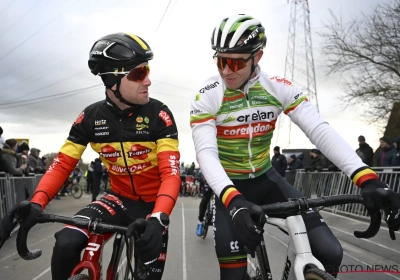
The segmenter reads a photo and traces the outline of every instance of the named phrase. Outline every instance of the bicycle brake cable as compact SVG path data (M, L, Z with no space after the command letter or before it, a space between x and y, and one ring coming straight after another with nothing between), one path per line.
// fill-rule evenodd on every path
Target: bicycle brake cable
M134 273L133 268L131 262L131 258L128 245L129 245L129 239L128 239L125 234L124 236L126 244L126 252L127 260L129 267L130 272L132 276L133 277L134 277ZM133 241L131 240L130 240L131 243Z

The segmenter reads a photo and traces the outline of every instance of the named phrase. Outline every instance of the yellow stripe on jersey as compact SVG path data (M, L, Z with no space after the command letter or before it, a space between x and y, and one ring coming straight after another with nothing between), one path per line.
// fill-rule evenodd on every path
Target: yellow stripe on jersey
M79 160L81 157L81 156L86 148L87 147L76 143L74 143L68 140L66 140L66 141L62 147L61 146L60 152L67 155L71 157Z
M179 151L178 147L179 145L179 141L176 139L165 138L157 140L157 152L174 151Z

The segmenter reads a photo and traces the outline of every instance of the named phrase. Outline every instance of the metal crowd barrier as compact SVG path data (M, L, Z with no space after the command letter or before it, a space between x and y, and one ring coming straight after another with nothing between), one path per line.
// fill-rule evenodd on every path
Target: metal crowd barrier
M18 177L14 177L10 176L6 173L0 172L0 220L4 217L5 213L9 210L15 205L19 203L24 200L30 200L39 182L43 176L43 174L31 174L31 176Z
M289 171L285 174L291 173L287 177L288 182L290 183L308 198L313 198L323 196L328 196L342 194L359 194L360 190L344 173L340 172L325 171L317 172L307 172L303 169L293 171ZM378 174L380 180L386 182L391 189L397 192L400 192L400 168L393 167L389 168L370 168ZM367 217L367 210L360 204L349 204L326 208L335 213L348 215L358 217Z

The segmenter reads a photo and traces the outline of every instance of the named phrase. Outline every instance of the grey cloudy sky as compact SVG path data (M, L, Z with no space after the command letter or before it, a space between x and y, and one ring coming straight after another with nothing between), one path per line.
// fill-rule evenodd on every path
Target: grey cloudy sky
M196 160L189 125L189 107L191 94L198 89L200 84L217 71L212 59L213 52L210 47L211 32L218 21L235 13L247 13L261 20L266 29L268 41L260 66L271 75L284 75L284 70L290 11L290 6L286 0L171 0L127 0L113 1L88 0L84 1L36 0L2 0L0 6L0 126L4 127L4 138L30 138L30 147L39 147L43 153L57 152L67 137L71 124L86 106L105 97L100 78L92 75L87 66L88 53L95 40L104 35L115 32L129 32L140 36L149 43L155 55L150 64L152 69L150 95L166 103L172 111L178 125L182 160L187 162ZM317 33L323 30L323 21L329 20L329 8L336 14L341 14L345 22L369 13L378 2L382 3L389 0L309 0L311 13L311 26L317 78L317 88L321 115L356 149L358 135L363 134L374 148L378 145L379 131L366 120L359 118L363 105L343 111L339 108L341 92L339 76L325 77L325 61L321 53L321 40ZM312 147L312 145L296 128L292 128L290 148ZM282 126L278 140L274 136L272 144L278 144L283 148L289 148L288 129ZM89 147L82 156L86 162L97 155ZM169 3L168 9L160 26L160 20ZM45 98L55 95L52 99Z

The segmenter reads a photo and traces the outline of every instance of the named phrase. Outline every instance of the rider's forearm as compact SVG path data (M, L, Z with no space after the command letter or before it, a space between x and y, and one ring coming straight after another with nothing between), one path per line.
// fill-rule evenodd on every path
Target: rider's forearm
M171 139L159 139L157 148L158 166L161 182L156 201L153 213L158 212L163 212L169 215L172 211L177 199L179 193L181 180L180 179L179 165L180 155L178 148L179 143L177 139Z
M225 187L229 185L233 186L232 182L227 175L220 162L218 155L218 149L216 135L216 129L215 124L211 123L205 123L201 124L193 125L192 130L192 135L195 147L197 158L199 164L203 174L207 182L217 196L220 197L221 193Z
M58 192L60 188L71 173L74 168L78 162L81 155L86 147L73 143L69 141L66 141L59 153L54 159L52 163L43 177L40 181L31 201L40 205L44 209L48 203Z
M326 156L348 176L352 179L355 184L359 186L365 181L378 178L375 172L368 168L357 155L346 141L326 122L322 118L314 107L308 102L304 102L299 106L289 115L294 123L296 123L303 131L307 136L322 152Z

